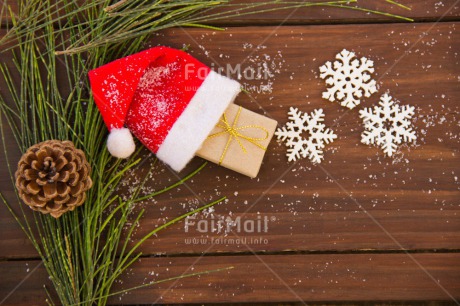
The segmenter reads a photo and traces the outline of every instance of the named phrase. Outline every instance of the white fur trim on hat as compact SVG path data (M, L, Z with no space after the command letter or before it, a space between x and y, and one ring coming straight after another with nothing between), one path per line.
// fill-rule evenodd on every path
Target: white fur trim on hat
M213 129L230 103L232 103L240 91L242 86L237 82L212 71L211 71L198 89L193 97L183 112L173 125L164 141L159 148L156 156L176 171L181 171L194 156Z
M135 144L131 133L129 129L125 128L115 129L117 128L111 130L107 140L107 146L108 150L114 157L121 158L128 158L135 150Z

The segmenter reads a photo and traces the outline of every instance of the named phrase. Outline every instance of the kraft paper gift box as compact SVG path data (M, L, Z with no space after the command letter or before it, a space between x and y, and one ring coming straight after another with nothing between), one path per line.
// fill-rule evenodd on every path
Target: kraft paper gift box
M252 178L256 177L259 171L268 146L273 136L278 123L274 120L253 112L232 103L226 110L218 123L208 137L196 155L205 159L250 177Z

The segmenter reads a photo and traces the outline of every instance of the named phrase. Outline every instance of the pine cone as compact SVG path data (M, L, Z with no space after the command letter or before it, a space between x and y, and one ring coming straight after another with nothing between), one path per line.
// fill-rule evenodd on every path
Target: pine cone
M21 199L34 210L39 211L45 214L50 213L53 217L58 218L65 212L74 210L76 207L82 205L86 198L86 192L92 185L90 174L91 169L83 151L75 148L74 144L69 141L50 140L35 145L29 148L21 158L18 164L18 168L15 174L17 188Z

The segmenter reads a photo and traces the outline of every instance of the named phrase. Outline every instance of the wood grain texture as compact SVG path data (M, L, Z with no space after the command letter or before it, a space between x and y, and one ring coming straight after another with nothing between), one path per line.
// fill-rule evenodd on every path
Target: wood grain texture
M435 300L452 301L451 298L460 299L460 260L457 254L324 254L320 255L297 255L188 257L158 258L144 258L129 271L115 290L120 290L179 275L229 267L234 269L154 285L112 298L110 304L121 304L188 303L288 302L363 301ZM35 261L28 262L0 262L0 272L11 274L7 282L4 277L0 279L0 301L21 283L2 305L17 305L44 304L45 294L43 287L46 279L46 274L40 265L34 273L30 271L39 264Z
M280 71L265 80L241 80L246 87L259 89L265 85L271 86L274 91L256 94L249 98L243 94L235 102L273 118L282 125L286 122L288 108L293 105L306 112L322 107L326 113L325 124L337 132L338 140L326 148L325 161L319 166L314 166L306 159L293 164L286 161L284 146L274 141L271 145L260 174L256 180L251 180L216 166L211 166L185 188L158 199L158 202L145 203L149 210L152 203L163 211L159 217L157 212L148 212L143 224L154 224L176 210L177 204L195 207L193 200L198 195L206 201L222 195L228 196L228 203L216 207L216 214L251 219L264 215L274 219L266 236L272 243L254 246L255 250L283 251L290 250L418 249L459 249L459 211L460 197L458 176L460 164L459 155L459 107L457 101L460 91L458 80L459 66L458 52L454 51L460 39L455 23L418 25L408 24L385 26L374 25L352 26L283 27L272 31L264 27L233 28L223 33L213 33L197 30L170 30L152 41L175 47L190 43L190 52L203 61L218 67L236 67L240 62L242 69L266 65ZM374 60L380 95L387 91L404 104L414 105L418 111L413 121L419 138L416 145L404 146L394 159L385 157L380 149L366 146L360 143L362 128L357 110L350 111L322 99L320 94L325 88L324 82L318 78L318 67L344 48L356 51L359 56L367 56ZM205 251L208 247L184 245L184 225L179 225L160 235L145 251L170 252L176 246L179 252ZM214 245L212 251L235 251L235 245ZM380 97L376 94L363 102L363 106L375 105ZM195 231L195 236L214 237L216 233L201 234ZM141 226L139 232L146 231L151 226ZM151 187L159 186L156 177ZM246 248L236 247L240 251Z
M363 23L399 22L400 20L384 15L366 13L366 12L330 7L305 7L295 8L296 7L283 10L268 11L255 14L251 14L236 16L229 18L210 21L209 24L220 25L242 25L257 24L261 25L298 24ZM441 1L435 0L412 0L398 1L402 4L411 9L409 10L391 4L384 0L367 0L358 2L359 6L363 8L404 16L419 21L456 20L460 17L460 6L456 0L445 0ZM18 14L18 0L13 0L7 2L14 14ZM3 26L11 22L11 17L8 13L2 20ZM275 6L265 6L257 8L260 10L269 10ZM220 9L215 9L209 13L219 13L226 10ZM235 4L248 2L245 0L237 0L231 2ZM267 2L266 0L254 0L250 3L262 3ZM311 3L320 2L326 2L323 0L312 0ZM84 4L84 0L78 1Z
M265 66L274 67L272 75L265 80L240 80L247 87L255 91L264 86L271 88L271 92L253 93L251 98L241 93L235 103L278 120L280 126L286 122L288 108L293 105L304 111L323 108L326 114L325 123L337 133L338 139L326 149L325 162L315 167L307 159L288 164L283 145L272 140L258 179L253 180L218 166L210 165L185 186L138 206L146 209L146 214L137 231L138 238L167 220L224 195L228 197L227 203L215 206L214 215L198 215L195 221L207 220L208 232L202 233L193 225L186 234L183 222L174 226L148 241L143 248L144 254L167 254L264 251L277 252L286 250L319 251L423 249L460 249L459 134L459 107L457 101L460 91L458 83L459 63L455 47L460 41L456 23L429 24L407 24L379 25L283 27L276 30L266 27L232 28L225 32L177 29L164 32L153 39L151 45L162 44L174 47L190 44L190 52L204 62L215 67L234 67L241 63L242 68ZM403 146L394 159L385 157L380 149L360 144L361 125L357 110L350 111L320 98L325 85L318 77L318 67L343 48L356 51L359 56L367 56L375 61L376 77L381 93L388 91L403 103L416 106L417 112L413 121L419 138L416 145ZM36 256L9 215L2 215L2 226L9 235L1 240L0 257L31 257ZM210 232L212 217L239 218L243 222L268 217L268 231L263 233L238 231ZM155 190L178 179L177 175L158 165L144 192ZM125 180L128 185L140 180L152 158ZM244 245L235 243L237 238L256 239L261 237L264 243ZM380 97L377 93L362 103L366 106L375 105ZM197 157L181 177L203 162ZM194 243L193 238L209 238L203 243ZM233 238L212 244L211 239Z
M281 24L286 25L299 24L366 23L399 22L402 21L389 16L368 13L356 10L316 6L318 7L309 7L291 8L283 10L263 12L255 14L236 16L226 19L210 22L215 24L240 25L256 24L261 25L273 25L277 26ZM384 0L367 0L365 1L358 1L358 6L362 8L398 15L414 19L416 21L454 20L458 19L460 12L460 8L459 3L454 0L444 1L437 1L427 0L419 1L415 0L397 1L410 9L408 10L392 4ZM319 0L309 1L311 3L326 2ZM245 0L238 0L233 3L245 3ZM257 0L250 3L265 2L264 0ZM273 6L267 6L268 9Z
M246 67L261 65L275 66L280 70L267 80L240 80L248 87L260 87L273 81L273 92L256 94L250 99L243 94L235 101L243 106L276 119L281 126L287 119L287 111L291 105L307 112L322 107L326 114L325 122L338 134L338 140L326 148L325 161L319 166L314 166L307 160L301 160L297 163L288 163L285 156L285 147L273 140L258 179L252 180L223 168L211 165L186 186L142 205L148 211L138 230L140 236L168 219L223 195L229 197L226 203L215 207L215 218L221 216L244 220L255 220L266 217L270 219L268 232L262 235L270 243L246 246L231 244L187 244L184 238L198 238L237 237L258 238L258 233L200 233L194 225L185 233L184 223L174 226L146 244L142 250L146 253L173 253L309 250L345 250L368 249L385 250L402 249L460 249L460 243L459 141L458 72L458 54L451 48L459 43L459 35L454 32L456 24L445 24L370 26L283 27L274 33L265 28L233 28L223 33L213 33L197 30L170 30L152 41L179 48L183 43L190 44L190 52L206 63L235 67L239 63ZM395 159L384 157L380 149L366 146L360 143L361 126L357 110L348 111L335 104L320 99L325 84L317 78L318 67L344 47L374 59L381 94L387 90L402 102L416 106L417 112L414 122L419 137L416 145L403 146ZM158 168L148 186L153 190L177 178L166 170ZM379 96L375 95L362 103L367 106L377 103ZM247 43L263 45L259 50L247 47ZM209 220L213 216L200 215L197 220ZM189 169L193 169L203 161L197 159ZM137 174L127 180L138 180Z

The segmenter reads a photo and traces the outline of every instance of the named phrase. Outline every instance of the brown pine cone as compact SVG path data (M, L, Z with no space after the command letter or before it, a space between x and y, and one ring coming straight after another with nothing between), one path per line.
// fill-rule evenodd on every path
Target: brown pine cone
M34 210L39 211L46 214L49 213L56 218L60 217L65 212L74 210L78 206L82 205L86 198L86 192L92 185L90 174L91 169L83 151L75 148L74 144L70 141L49 140L35 145L29 148L21 158L18 164L18 168L15 174L17 188L21 199Z

